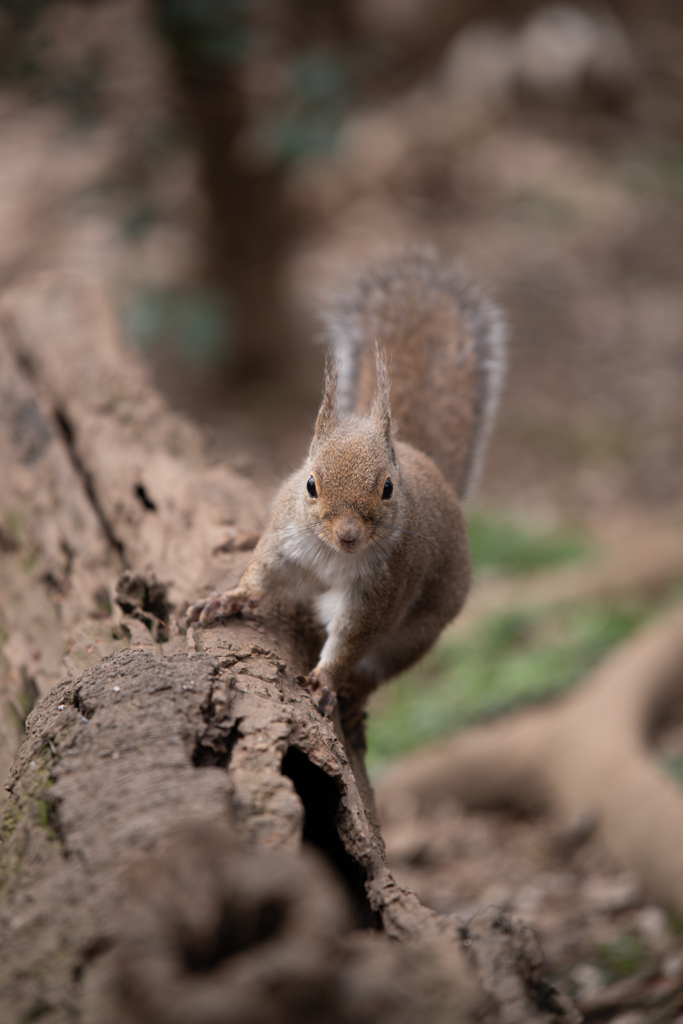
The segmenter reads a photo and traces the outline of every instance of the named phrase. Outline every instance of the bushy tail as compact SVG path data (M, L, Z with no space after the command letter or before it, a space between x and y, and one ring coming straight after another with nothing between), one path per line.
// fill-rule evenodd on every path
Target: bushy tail
M492 427L504 375L506 358L506 328L500 311L461 272L439 261L431 250L412 251L370 270L328 310L326 321L332 344L340 363L339 410L344 413L368 414L375 394L375 342L388 353L391 370L391 411L399 437L430 456L461 499L466 496L479 472L486 440Z

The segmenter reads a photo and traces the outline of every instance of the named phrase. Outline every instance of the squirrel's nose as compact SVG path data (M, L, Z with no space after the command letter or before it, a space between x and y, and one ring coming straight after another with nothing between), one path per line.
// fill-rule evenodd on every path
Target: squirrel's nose
M362 529L359 524L351 522L343 522L335 531L337 540L344 545L351 545L356 543L360 538L362 534Z

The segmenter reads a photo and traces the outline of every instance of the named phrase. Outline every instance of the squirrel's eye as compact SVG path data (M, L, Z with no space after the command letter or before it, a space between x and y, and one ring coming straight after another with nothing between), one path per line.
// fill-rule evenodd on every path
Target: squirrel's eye
M381 496L382 500L387 500L392 497L393 489L393 485L391 479L388 477L384 485L383 491Z
M307 491L309 495L313 498L317 498L318 494L316 487L315 480L312 475L307 482Z

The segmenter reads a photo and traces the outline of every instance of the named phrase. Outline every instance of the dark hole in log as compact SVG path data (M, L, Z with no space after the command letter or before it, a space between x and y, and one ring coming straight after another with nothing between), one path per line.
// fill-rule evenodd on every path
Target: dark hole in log
M95 939L84 948L82 952L82 959L72 968L72 975L75 982L80 983L85 968L102 955L110 950L114 944L112 938L102 936Z
M150 498L142 484L138 484L134 489L135 495L146 510L157 512L157 506L151 498Z
M273 938L280 929L286 917L287 909L284 900L266 899L258 906L248 905L240 906L233 903L223 906L218 927L211 930L210 934L187 936L181 943L182 956L186 969L193 973L205 973L214 969L229 957Z
M79 713L82 719L89 721L94 713L95 709L87 705L82 696L81 690L80 689L76 691L73 699L73 703L76 709Z
M143 622L157 642L163 643L171 639L168 624L172 608L167 599L167 585L157 581L153 575L149 577L126 569L119 577L116 584L116 602L126 614L133 616Z
M193 765L197 767L212 766L227 768L229 764L235 744L241 735L237 724L228 731L223 731L218 726L210 725L204 733L197 738L192 759Z
M152 613L161 622L165 624L169 622L171 611L171 606L167 598L167 588L166 584L160 583L155 580L148 581L144 610Z
M347 852L339 835L337 824L340 800L340 793L336 784L322 769L315 765L297 748L290 747L282 761L282 773L291 779L304 806L305 816L303 838L323 853L338 872L350 896L354 910L356 927L381 929L381 922L378 915L373 912L368 901L365 886L366 873L361 864Z

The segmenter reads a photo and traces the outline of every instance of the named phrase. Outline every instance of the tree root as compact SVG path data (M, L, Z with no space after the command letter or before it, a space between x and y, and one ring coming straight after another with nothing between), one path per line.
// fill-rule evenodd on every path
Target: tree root
M633 527L619 535L619 544L613 542L589 566L579 562L565 567L530 575L481 581L474 590L460 615L448 629L447 634L462 634L493 614L503 613L514 607L516 611L542 608L551 604L612 599L630 595L646 598L659 595L677 583L683 574L683 549L679 529L663 526L647 534L639 524L638 530Z
M652 735L683 699L683 609L678 606L609 656L581 686L565 699L469 731L455 739L406 758L387 774L377 793L382 819L390 820L410 808L430 806L451 795L470 808L510 807L529 812L555 813L568 829L592 821L600 838L617 865L635 871L652 897L683 912L683 873L680 866L683 847L683 795L678 785L658 766L650 750Z

